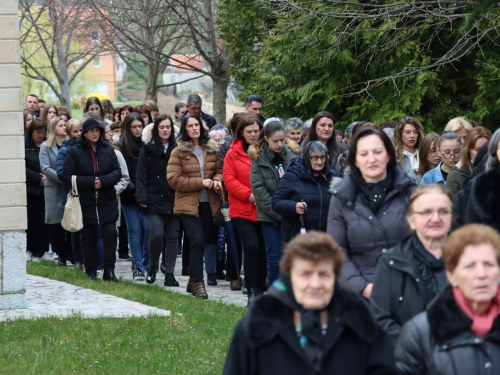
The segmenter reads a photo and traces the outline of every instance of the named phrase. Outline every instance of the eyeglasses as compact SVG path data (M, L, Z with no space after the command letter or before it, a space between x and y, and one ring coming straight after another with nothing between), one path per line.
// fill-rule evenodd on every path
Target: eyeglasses
M451 212L449 209L445 209L433 210L428 209L423 211L417 212L415 211L411 213L413 214L417 214L426 219L429 219L434 216L435 213L437 213L440 218L447 216L451 214Z
M444 151L441 151L442 155L446 158L457 157L461 155L462 151L460 150L456 150L453 152L452 152L448 150Z
M325 155L323 156L311 156L310 159L315 162L320 161L318 160L324 161L326 160L326 156Z
M434 156L438 155L439 151L440 150L435 149L433 150L429 150L428 153Z

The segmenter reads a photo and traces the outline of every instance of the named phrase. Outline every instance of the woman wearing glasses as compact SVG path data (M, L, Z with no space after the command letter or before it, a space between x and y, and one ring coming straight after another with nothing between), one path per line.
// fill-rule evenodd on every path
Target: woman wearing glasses
M451 225L452 213L452 203L449 195L441 185L435 184L429 184L418 188L410 198L408 208L407 220L414 233L391 249L383 250L377 264L373 289L370 300L372 311L381 326L390 337L394 346L400 334L402 326L414 316L423 311L431 301L447 284L441 249L446 240Z
M284 247L296 235L301 233L301 227L308 231L313 230L326 231L328 215L328 209L331 197L329 186L330 182L334 176L334 172L330 168L328 160L328 148L320 141L314 141L305 145L302 156L291 160L284 174L272 199L272 209L282 217L281 228L281 242Z
M442 157L442 162L435 168L424 174L420 183L420 186L427 184L431 184L436 183L445 186L448 175L451 171L453 166L460 160L462 152L462 146L460 136L453 132L446 132L439 138L438 147Z
M411 233L406 217L408 199L415 189L412 179L396 163L394 148L388 136L377 127L368 126L360 129L353 137L348 158L348 163L351 173L345 176L340 185L332 187L333 193L329 210L327 231L345 251L346 257L338 282L342 287L370 300L377 261L383 248L391 248L401 241Z

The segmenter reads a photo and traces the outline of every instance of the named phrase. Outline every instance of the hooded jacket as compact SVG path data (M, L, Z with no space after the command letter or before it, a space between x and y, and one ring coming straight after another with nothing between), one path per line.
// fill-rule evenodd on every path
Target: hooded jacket
M412 233L406 219L408 199L416 189L412 180L398 165L393 170L394 180L392 189L386 196L376 215L364 204L359 192L359 188L352 174L348 174L337 187L332 185L332 197L329 210L327 231L346 252L346 259L342 268L342 273L338 281L345 288L360 295L368 283L373 283L377 260L383 248L391 248Z
M252 191L256 200L257 216L260 222L269 224L278 225L281 221L281 215L277 214L272 208L272 198L278 187L280 180L278 172L272 163L275 154L268 148L268 143L264 141L261 146L255 144L250 146L248 152L248 157L252 160L250 176L251 186ZM286 138L285 145L279 154L284 160L284 169L286 170L292 159L296 158L299 147L293 140Z
M94 185L96 176L95 172L93 156L88 143L83 134L74 145L69 148L64 164L63 171L63 181L67 188L71 188L71 175L77 175L76 181L79 193L84 225L95 225L109 223L118 219L118 202L114 186L120 181L121 175L121 170L114 149L110 146L108 141L101 138L99 138L95 152L94 151L97 167L97 176L101 181L101 189L95 190Z
M304 225L305 231L313 230L326 231L327 220L328 216L328 208L331 196L329 189L330 181L333 176L333 172L327 168L316 177L308 170L304 161L302 158L295 158L290 163L272 199L272 209L282 216L281 233L281 239L283 244L288 242L291 238L300 232L301 223L300 218L296 211L296 203L304 201L307 205L307 210L303 216Z
M405 324L395 349L394 354L397 366L402 375L473 375L500 374L500 315L495 319L492 329L488 335L483 338L477 337L470 329L472 321L460 308L455 301L451 287L449 285L426 310Z
M293 311L273 296L265 295L256 300L247 314L237 326L227 356L223 374L254 375L280 374L295 375L318 375L300 345L293 322ZM328 327L322 343L322 374L350 375L359 374L397 374L393 358L391 345L387 336L377 325L363 301L349 292L336 286L332 301L328 307Z
M201 177L199 162L193 151L194 149L192 141L183 141L177 137L177 146L171 153L167 168L167 180L169 185L176 191L174 205L174 214L182 214L199 217L199 203L201 190L203 190L202 179L212 179L222 182L222 171L217 151L217 143L211 139L205 144L199 144L203 147L204 161L204 168L205 176ZM212 189L207 189L208 196L212 214L216 213L220 210L221 202L217 193Z
M144 204L147 206L144 210L146 214L173 214L175 194L175 190L171 188L167 181L166 172L169 159L174 148L169 147L166 152L159 153L155 148L154 140L151 140L152 136L153 125L151 123L143 130L142 137L144 144L140 152L137 168L136 185L136 199L139 204Z
M461 190L463 186L464 182L467 178L471 177L472 172L467 165L463 165L458 169L457 166L453 166L448 176L446 183L446 190L450 192L453 196Z
M242 141L236 138L232 143L226 155L223 169L224 183L228 193L229 211L229 215L231 219L240 218L252 221L258 221L257 214L256 205L248 200L252 194L250 180L251 160L244 150Z

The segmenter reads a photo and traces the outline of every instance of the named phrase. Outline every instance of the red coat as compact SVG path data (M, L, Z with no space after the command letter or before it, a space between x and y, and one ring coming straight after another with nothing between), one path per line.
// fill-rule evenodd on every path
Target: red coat
M243 149L243 142L238 139L234 139L228 151L224 160L223 175L224 185L228 192L229 212L230 218L241 218L253 221L257 221L256 205L248 200L252 193L250 182L251 160Z

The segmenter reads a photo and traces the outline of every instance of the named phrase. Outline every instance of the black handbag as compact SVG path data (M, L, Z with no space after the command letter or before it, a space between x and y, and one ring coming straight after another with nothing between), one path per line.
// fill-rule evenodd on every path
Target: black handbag
M225 218L220 209L219 211L214 214L213 217L213 221L214 225L219 226L225 226ZM221 189L221 200L223 205L225 205L226 201L225 200L225 195L223 189Z

